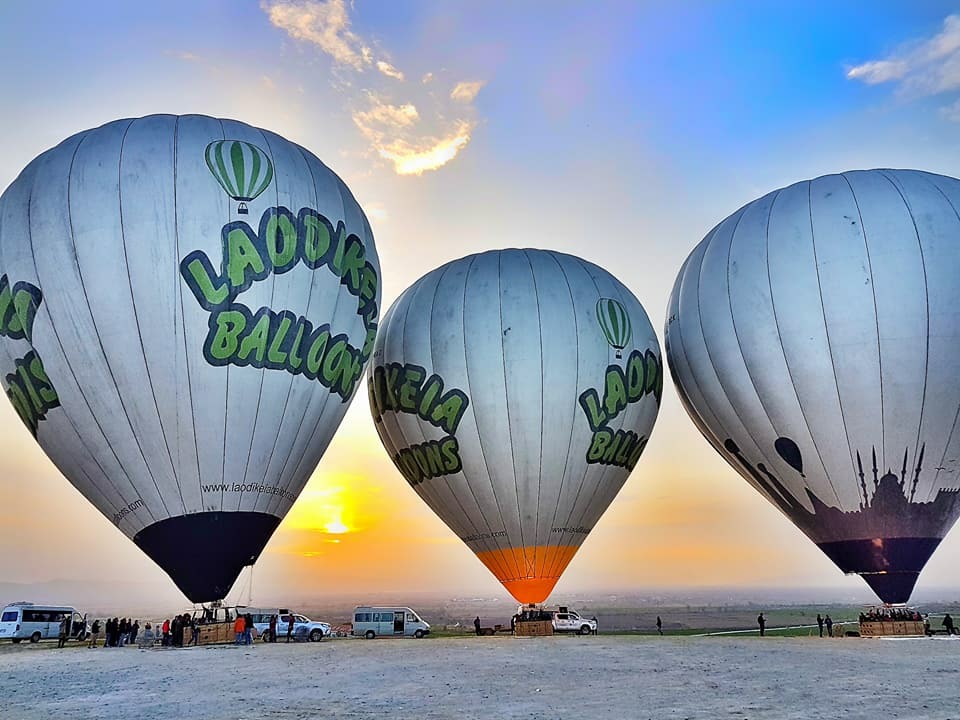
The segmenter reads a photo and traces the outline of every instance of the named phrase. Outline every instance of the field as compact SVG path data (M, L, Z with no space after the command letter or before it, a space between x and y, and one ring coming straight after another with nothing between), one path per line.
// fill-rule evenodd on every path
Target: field
M241 720L259 718L387 718L429 720L450 718L538 720L620 718L900 718L959 719L960 639L870 640L856 639L649 636L627 635L537 638L452 636L412 640L333 639L318 643L138 650L133 648L92 650L76 646L57 651L54 644L0 646L0 717L20 720L117 718L130 720L198 718Z

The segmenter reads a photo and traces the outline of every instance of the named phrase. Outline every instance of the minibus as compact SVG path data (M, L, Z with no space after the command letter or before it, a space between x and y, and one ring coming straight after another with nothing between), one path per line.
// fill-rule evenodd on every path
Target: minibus
M430 625L421 619L415 611L408 607L381 607L357 606L354 612L352 635L372 639L379 636L390 637L396 637L411 636L419 639L430 633Z
M71 639L83 640L86 636L86 624L84 619L73 607L63 606L38 605L26 602L18 602L6 606L0 616L0 640L10 639L14 644L28 638L31 643L35 643L42 639L57 639L59 635L59 625L65 615L72 620L69 635Z

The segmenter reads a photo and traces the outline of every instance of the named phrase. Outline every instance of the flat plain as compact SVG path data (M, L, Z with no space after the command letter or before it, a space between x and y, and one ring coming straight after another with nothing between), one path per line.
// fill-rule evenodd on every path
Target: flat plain
M75 718L252 720L256 718L388 718L426 720L453 718L539 720L621 718L851 718L960 719L960 638L943 637L896 640L801 637L655 637L638 635L558 636L547 638L481 637L462 635L413 640L336 638L317 643L154 649L69 647L59 650L47 643L0 646L0 717L18 719Z

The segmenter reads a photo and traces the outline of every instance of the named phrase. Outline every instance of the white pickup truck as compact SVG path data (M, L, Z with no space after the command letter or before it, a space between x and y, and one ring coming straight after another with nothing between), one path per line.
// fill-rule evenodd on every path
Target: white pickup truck
M598 624L596 619L583 617L576 612L563 607L553 612L552 622L554 633L566 632L577 633L582 635L597 634Z

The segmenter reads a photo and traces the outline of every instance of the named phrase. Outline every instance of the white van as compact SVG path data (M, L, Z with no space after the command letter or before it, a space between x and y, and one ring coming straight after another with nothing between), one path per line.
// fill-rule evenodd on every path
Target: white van
M69 635L71 639L82 640L86 638L87 630L85 619L72 607L39 605L27 602L17 602L7 606L0 616L0 640L10 639L14 644L28 638L31 643L35 643L42 639L58 639L61 620L66 616L72 620Z
M395 637L411 636L419 639L430 633L430 625L421 619L416 612L408 607L381 607L357 606L354 611L352 635L372 639L378 636Z

